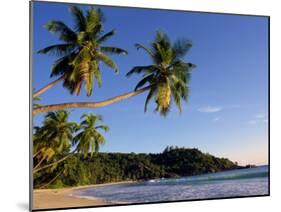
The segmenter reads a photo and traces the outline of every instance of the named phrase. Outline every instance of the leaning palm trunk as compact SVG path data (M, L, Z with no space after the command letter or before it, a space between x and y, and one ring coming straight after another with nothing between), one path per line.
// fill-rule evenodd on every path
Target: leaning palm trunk
M45 169L57 164L62 162L69 158L71 156L75 154L78 148L77 146L74 150L64 157L57 161L56 161L44 166L36 168L33 168L33 174L37 172Z
M68 108L95 108L102 107L118 102L131 97L135 96L144 92L150 89L151 87L151 85L150 85L139 90L127 93L124 94L119 96L113 97L103 101L97 102L73 102L56 104L43 106L37 108L33 110L33 115L37 115L36 114L50 111L61 110Z
M33 170L33 174L36 173L37 173L37 172L50 167L57 164L62 162L64 161L74 154L76 150L73 151L73 152L59 160L44 166L40 167L36 166Z
M60 173L59 171L59 174L58 174L52 179L47 183L40 187L39 189L45 188L46 187L55 181L63 172L63 169Z
M41 154L41 148L40 150L33 154L33 158L35 158L40 152Z
M46 91L51 88L55 85L61 81L66 77L63 76L59 78L58 79L48 84L42 88L35 92L34 92L32 96L33 98L38 96L45 92Z
M46 158L44 156L34 168L35 171L38 167L40 167L40 166L42 163Z

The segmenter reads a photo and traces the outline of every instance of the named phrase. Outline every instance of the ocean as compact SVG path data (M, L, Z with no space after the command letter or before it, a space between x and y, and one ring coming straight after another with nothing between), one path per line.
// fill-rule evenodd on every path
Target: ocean
M167 201L190 200L207 199L214 198L237 197L263 195L267 195L269 191L268 188L268 166L261 166L253 168L232 170L195 176L164 179L158 179L141 182L122 184L108 185L76 191L73 195L88 198L94 197L101 198L112 203L137 203L156 202Z

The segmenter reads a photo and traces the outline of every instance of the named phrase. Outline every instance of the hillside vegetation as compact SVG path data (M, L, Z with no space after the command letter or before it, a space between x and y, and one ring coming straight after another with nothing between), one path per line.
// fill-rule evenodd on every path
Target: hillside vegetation
M60 164L52 170L46 170L46 172L38 174L35 179L35 188L56 188L92 184L96 184L123 181L126 180L145 180L159 178L167 178L202 174L227 170L231 169L240 168L237 164L225 158L218 158L207 153L203 153L199 150L194 148L188 148L168 147L161 153L156 154L116 153L94 153L91 158L90 155L85 158L80 154L76 154L68 158L65 162Z

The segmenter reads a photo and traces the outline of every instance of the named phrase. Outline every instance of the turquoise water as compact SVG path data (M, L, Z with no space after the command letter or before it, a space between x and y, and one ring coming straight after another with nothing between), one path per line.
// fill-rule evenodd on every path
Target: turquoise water
M98 197L114 203L140 203L166 201L189 200L213 198L232 197L245 196L264 195L268 194L268 166L260 166L255 168L243 169L220 172L195 176L176 178L151 180L143 182L132 183L116 185L110 185L93 188L84 189L77 192L73 195L83 197Z

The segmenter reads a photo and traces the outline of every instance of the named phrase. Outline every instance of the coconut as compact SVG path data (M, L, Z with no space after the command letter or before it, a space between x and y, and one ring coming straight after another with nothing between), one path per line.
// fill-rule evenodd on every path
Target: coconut
M156 111L163 112L161 113L166 113L169 109L171 98L171 92L170 87L168 83L163 83L159 85L156 100L157 106Z

